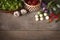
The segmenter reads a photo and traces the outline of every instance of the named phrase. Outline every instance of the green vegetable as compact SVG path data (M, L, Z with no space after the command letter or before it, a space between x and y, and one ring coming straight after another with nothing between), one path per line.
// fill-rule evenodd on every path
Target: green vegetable
M12 11L22 8L22 0L0 0L0 11L1 9L4 10Z
M47 6L47 8L48 10L51 6L53 2L54 1L50 1Z

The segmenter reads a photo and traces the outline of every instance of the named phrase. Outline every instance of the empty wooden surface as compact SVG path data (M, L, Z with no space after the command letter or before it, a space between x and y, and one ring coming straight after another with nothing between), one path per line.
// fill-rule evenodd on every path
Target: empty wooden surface
M34 13L30 13L20 16L21 17L16 17L11 14L1 13L0 14L0 39L3 40L60 40L60 22L56 23L55 22L49 23L47 22L49 21L43 20L45 21L40 21L36 22L34 16L36 13L37 12L32 12Z

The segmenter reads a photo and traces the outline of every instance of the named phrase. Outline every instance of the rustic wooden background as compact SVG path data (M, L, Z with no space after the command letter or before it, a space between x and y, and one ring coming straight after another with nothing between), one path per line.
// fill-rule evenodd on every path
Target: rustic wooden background
M45 20L43 21L39 21L37 22L33 19L35 19L34 16L36 13L37 12L29 13L27 14L19 17L15 17L11 14L8 14L0 12L0 40L60 40L60 22L56 23L54 22L50 23L46 23L49 22ZM45 1L47 2L48 0ZM60 0L56 0L58 1Z

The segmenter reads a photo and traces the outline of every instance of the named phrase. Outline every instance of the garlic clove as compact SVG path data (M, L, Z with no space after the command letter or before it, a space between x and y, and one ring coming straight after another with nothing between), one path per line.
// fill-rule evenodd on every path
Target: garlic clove
M17 17L21 15L20 14L18 11L15 11L13 15Z

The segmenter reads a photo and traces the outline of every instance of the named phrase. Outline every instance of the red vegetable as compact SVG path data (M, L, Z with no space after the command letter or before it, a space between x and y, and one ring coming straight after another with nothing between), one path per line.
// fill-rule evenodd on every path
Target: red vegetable
M50 13L50 17L51 15L52 17L56 15L54 13Z
M37 5L39 2L39 0L26 0L24 1L30 5Z
M32 5L35 5L39 3L37 2L39 1L35 0L32 2Z
M49 22L52 22L53 20L54 19L49 19Z
M54 19L55 15L52 11L52 13L50 13L49 18L49 22L52 22L55 18Z
M32 2L28 1L28 4L31 5L31 3Z
M56 15L53 17L58 19L58 16Z
M58 13L57 16L60 17L60 13Z

